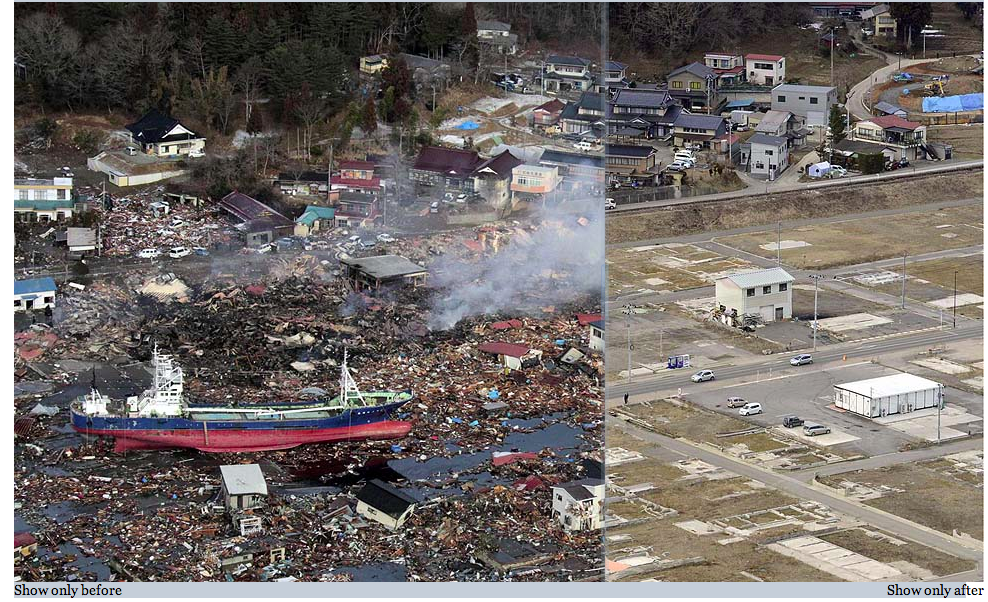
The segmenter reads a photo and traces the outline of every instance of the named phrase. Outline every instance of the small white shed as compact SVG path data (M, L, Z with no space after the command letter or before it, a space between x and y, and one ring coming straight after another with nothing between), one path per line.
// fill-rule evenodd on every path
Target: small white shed
M812 164L807 168L807 172L810 177L817 178L825 177L829 172L831 168L831 164L825 161L813 164Z
M943 403L944 397L944 385L928 379L905 373L901 373L888 376L834 385L834 402L836 407L850 411L863 416L875 418L893 414L906 413L928 408L934 408Z

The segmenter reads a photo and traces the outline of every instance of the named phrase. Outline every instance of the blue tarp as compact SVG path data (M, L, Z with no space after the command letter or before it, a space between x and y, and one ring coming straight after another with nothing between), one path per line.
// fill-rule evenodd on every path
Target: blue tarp
M462 130L474 130L479 128L480 126L479 124L471 120L468 120L455 127L455 129Z
M932 97L923 99L923 112L928 113L946 113L953 112L982 110L984 108L983 99L983 93L974 93L970 94L942 97Z

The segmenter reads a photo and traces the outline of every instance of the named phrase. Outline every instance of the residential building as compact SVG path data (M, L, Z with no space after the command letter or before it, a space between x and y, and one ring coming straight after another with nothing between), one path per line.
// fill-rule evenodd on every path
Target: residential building
M142 153L131 154L124 150L108 150L100 153L94 157L86 159L88 169L106 174L110 183L119 187L126 187L144 185L183 175L189 170L179 156L165 157Z
M596 131L603 133L607 124L604 117L605 108L603 96L601 93L587 91L582 93L578 101L567 104L561 113L559 123L563 132L581 134Z
M499 54L513 55L517 53L518 39L517 34L510 33L511 28L510 24L492 20L477 20L477 38L479 44L490 48Z
M849 168L856 168L863 156L882 154L886 163L898 160L900 156L899 149L883 143L846 138L833 145L831 162Z
M605 347L605 339L604 335L605 329L604 321L602 319L589 323L589 346L592 350L603 352Z
M772 136L760 133L756 133L748 139L747 143L750 147L748 163L748 172L754 175L765 176L772 181L789 166L789 148L787 138L778 136Z
M155 109L151 109L142 118L125 127L130 132L132 143L140 148L145 154L163 157L171 157L195 155L203 153L206 140L181 124L177 119L167 116Z
M359 69L361 73L368 75L375 75L381 72L387 65L387 57L378 54L363 57L361 57Z
M20 532L14 534L14 554L15 564L21 560L36 554L38 546L36 538L31 533L25 532Z
M396 255L379 255L360 258L348 258L340 260L344 278L349 281L355 291L367 290L393 286L408 286L417 287L424 284L428 276L428 270L404 257Z
M786 60L784 56L778 55L752 53L745 56L745 70L748 83L767 86L775 86L784 82L786 75Z
M667 92L687 110L707 110L713 114L722 102L718 92L718 80L716 72L712 69L698 62L694 62L676 69L669 73L666 77Z
M888 115L893 115L904 119L908 117L908 112L904 109L891 103L883 101L879 101L874 105L873 110L881 116Z
M837 103L837 91L835 87L823 86L813 86L789 84L781 84L772 89L771 96L771 109L778 111L787 111L801 118L806 126L823 126L827 123L831 107Z
M815 16L830 18L835 18L856 19L861 18L864 11L875 6L876 2L816 2L809 5Z
M52 277L44 277L35 279L15 280L14 289L14 311L27 311L54 308L57 287Z
M928 154L926 150L926 126L920 123L912 122L894 115L887 115L853 123L849 138L853 140L878 144L896 151L895 160L902 159L913 160L926 158Z
M250 247L259 246L270 243L282 236L292 235L294 231L294 222L267 205L235 190L222 198L219 203L219 207L231 215L238 222L235 227L242 234L245 244Z
M608 104L607 119L607 132L617 140L639 143L652 139L665 137L671 133L676 120L682 112L682 106L665 90L629 88L623 88L618 90Z
M897 35L897 21L892 16L889 4L879 4L861 12L861 18L865 22L864 27L872 30L875 37L895 39Z
M589 91L594 81L593 73L590 71L591 61L579 57L554 55L546 58L542 78L545 92L555 93L571 91Z
M706 53L704 56L704 65L712 69L715 73L718 79L718 88L723 87L735 86L741 83L745 80L745 66L743 56L727 53Z
M552 487L552 516L566 532L572 532L594 530L600 529L603 523L605 490L605 486L603 480L589 479L581 479Z
M553 99L533 109L533 125L537 128L544 130L556 125L559 121L562 112L567 104L557 99Z
M716 302L721 312L738 319L748 316L756 316L765 323L792 318L792 292L791 288L794 278L781 268L768 269L730 274L715 281Z
M413 82L415 83L417 92L423 94L428 90L430 94L434 85L439 90L444 89L449 83L451 76L451 66L443 61L423 56L404 53L397 55L403 59L412 75Z
M536 367L541 363L542 351L530 348L524 345L501 342L488 342L478 346L478 351L497 356L498 362L504 365L507 370L521 370Z
M609 181L625 183L638 182L645 185L655 185L659 171L656 164L656 149L650 146L607 144L605 150L606 169Z
M73 198L73 180L69 177L56 177L52 178L14 178L14 204L15 220L25 222L37 222L60 221L72 218L75 202Z
M255 509L265 506L268 490L262 470L258 464L240 464L238 465L226 465L220 466L221 480L221 492L226 510L232 512Z
M426 186L441 186L454 189L472 189L473 183L472 175L483 161L475 151L450 149L434 147L423 147L420 151L413 166L409 171L410 178L418 184Z
M63 232L56 233L56 244L65 244L70 253L84 253L96 250L99 244L99 239L97 231L93 228L75 227L69 227Z
M378 199L376 196L343 190L345 191L334 191L329 198L335 205L334 220L335 226L344 228L361 226L371 224L379 215Z
M684 112L677 117L673 127L674 144L681 147L689 144L698 145L704 148L714 148L716 140L723 138L729 134L727 127L726 119L717 115L711 115L693 114Z
M599 154L588 154L564 152L546 148L539 159L539 164L545 166L558 167L558 172L562 180L562 187L568 191L594 190L603 188L605 179L605 165L604 158Z
M315 171L298 171L294 172L280 172L275 183L282 194L294 196L294 195L313 196L326 196L328 189L328 173Z
M308 205L303 212L295 221L294 236L307 236L333 227L335 223L335 208Z
M357 494L357 505L356 510L358 514L382 524L390 530L395 530L401 527L414 512L417 502L407 494L389 484L377 479L372 479Z
M345 160L340 162L340 177L344 180L358 180L371 181L375 180L375 164L369 161L353 160Z
M513 170L522 165L523 161L511 154L507 149L499 154L481 163L474 172L474 190L491 205L499 209L505 209L510 206L513 174Z
M630 82L627 76L628 65L618 61L609 60L605 62L603 72L603 85L597 87L599 92L623 88L627 86Z
M510 187L514 200L534 200L542 198L556 189L561 181L558 167L519 164L512 169L512 177Z
M795 148L803 145L810 133L793 114L786 111L780 111L770 110L762 115L761 119L754 129L756 133L764 134L769 136L784 137L788 140L789 148Z

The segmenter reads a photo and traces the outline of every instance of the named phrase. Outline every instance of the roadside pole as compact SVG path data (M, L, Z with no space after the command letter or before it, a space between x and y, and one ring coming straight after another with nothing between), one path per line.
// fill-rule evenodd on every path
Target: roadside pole
M813 332L813 351L817 351L817 341L818 319L818 285L819 279L823 277L822 275L815 274L810 276L814 281L814 312L812 334Z

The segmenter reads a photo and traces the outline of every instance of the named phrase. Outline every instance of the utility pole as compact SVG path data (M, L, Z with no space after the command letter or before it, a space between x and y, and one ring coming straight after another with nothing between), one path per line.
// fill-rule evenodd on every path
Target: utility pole
M635 306L629 303L623 307L623 312L627 316L626 320L627 328L628 358L627 369L627 384L631 385L632 356L633 346L631 336L631 323L630 318L634 311Z
M836 42L835 27L831 28L830 55L830 85L834 87L834 51L836 46Z
M956 320L957 298L957 272L955 269L954 274L953 297L953 328L956 328Z
M331 198L331 193L332 187L331 183L334 148L334 142L330 141L329 156L327 174L327 202L330 202Z
M903 257L902 282L902 287L901 309L904 310L905 308L905 302L906 280L906 262L907 256L905 253Z
M817 351L817 341L818 319L818 282L823 276L818 274L810 275L810 276L814 281L814 311L813 326L812 330L813 334L813 351Z
M777 263L781 268L781 221L779 221L777 231Z

